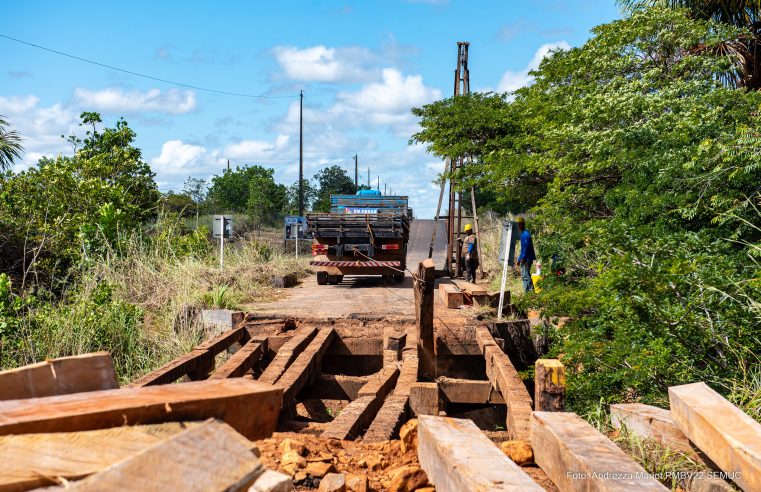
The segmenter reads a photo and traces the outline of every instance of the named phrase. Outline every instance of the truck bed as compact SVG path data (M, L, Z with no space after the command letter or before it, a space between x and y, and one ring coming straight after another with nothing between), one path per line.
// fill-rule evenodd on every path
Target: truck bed
M317 213L307 215L307 229L315 239L324 238L369 238L371 235L378 239L402 239L407 242L409 235L410 221L406 215L386 213L360 215L356 214Z

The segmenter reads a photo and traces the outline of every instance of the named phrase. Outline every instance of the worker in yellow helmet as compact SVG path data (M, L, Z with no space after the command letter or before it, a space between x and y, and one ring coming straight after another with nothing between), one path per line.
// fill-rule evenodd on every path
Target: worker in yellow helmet
M467 281L475 283L476 281L476 270L479 264L477 243L477 239L471 224L466 224L464 228L466 236L464 240L462 240L461 255L462 260L465 267L467 277L466 278Z

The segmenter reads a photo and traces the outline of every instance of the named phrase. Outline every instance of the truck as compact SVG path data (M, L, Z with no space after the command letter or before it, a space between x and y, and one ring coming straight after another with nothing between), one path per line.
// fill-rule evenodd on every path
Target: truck
M408 197L382 195L378 190L360 190L354 195L330 195L330 213L307 213L307 232L313 239L312 254L315 258L310 263L319 285L340 284L343 280L344 275L371 276L381 275L387 280L403 282L406 265L406 258L412 212L408 205Z

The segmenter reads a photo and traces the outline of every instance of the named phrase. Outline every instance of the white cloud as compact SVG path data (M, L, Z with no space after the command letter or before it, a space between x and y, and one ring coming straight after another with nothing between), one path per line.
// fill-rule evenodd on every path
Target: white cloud
M373 76L374 70L368 67L378 56L370 50L360 47L330 48L323 45L319 45L301 49L293 46L277 46L271 51L286 77L293 80L323 82L351 82L367 80Z
M185 143L181 140L169 140L163 144L159 155L151 161L152 166L154 171L163 174L180 174L192 172L197 166L207 151L204 147Z
M196 97L195 92L188 90L170 89L163 93L158 89L150 89L144 92L135 90L129 91L114 87L110 87L105 89L92 91L84 88L76 88L74 94L79 104L92 110L128 113L143 112L149 111L166 113L175 115L191 112L196 108Z
M262 161L276 159L279 152L286 148L291 138L287 135L278 135L274 141L250 140L245 140L231 144L225 147L221 154L217 154L221 161L228 158L239 160L249 160L256 164L256 161Z
M543 44L535 53L525 69L517 72L509 70L504 73L497 87L497 92L513 92L522 87L529 85L533 82L533 77L528 73L538 68L542 60L553 51L558 49L567 50L571 48L570 44L565 41Z

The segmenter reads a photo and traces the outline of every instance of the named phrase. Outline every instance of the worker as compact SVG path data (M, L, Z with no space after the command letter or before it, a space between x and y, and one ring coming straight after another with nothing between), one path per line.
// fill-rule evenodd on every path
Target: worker
M520 267L521 274L524 290L528 292L533 290L533 284L531 276L531 265L536 258L533 243L530 232L526 228L525 217L519 216L516 220L517 225L520 232L520 255L518 256L517 263Z
M466 271L466 281L476 283L476 270L479 264L477 242L476 236L473 232L473 228L471 224L466 224L464 229L466 236L462 243L461 255Z

